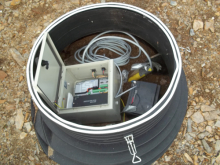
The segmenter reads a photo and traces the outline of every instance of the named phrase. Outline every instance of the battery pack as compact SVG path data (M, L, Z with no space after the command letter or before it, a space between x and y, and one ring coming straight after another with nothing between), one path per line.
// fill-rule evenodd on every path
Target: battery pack
M129 92L129 94L126 106L125 107L122 112L123 112L129 115L137 116L141 115L145 113L150 109L157 103L159 95L160 90L160 86L156 84L152 83L145 82L141 81L136 81L136 85L137 87L133 89Z

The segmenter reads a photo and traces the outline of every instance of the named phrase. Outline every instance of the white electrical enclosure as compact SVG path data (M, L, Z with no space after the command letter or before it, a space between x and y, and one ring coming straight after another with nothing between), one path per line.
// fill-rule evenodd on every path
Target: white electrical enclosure
M41 47L40 54L38 60L36 60L37 64L34 86L38 93L51 109L61 117L65 119L73 121L77 123L86 124L91 123L112 122L121 120L120 109L120 98L114 98L117 92L120 84L120 77L117 69L113 61L113 60L100 61L96 62L73 65L69 66L65 66L48 33L47 32L44 36ZM96 70L96 75L102 75L102 70L101 70L104 66L105 70L105 74L108 78L108 87L107 98L107 102L102 104L87 106L82 106L67 108L67 100L73 100L68 98L71 94L74 98L75 93L75 89L76 83L83 81L94 79L92 75L92 69ZM68 103L68 107L70 107L71 103ZM102 96L101 93L96 95ZM97 101L93 98L93 102Z

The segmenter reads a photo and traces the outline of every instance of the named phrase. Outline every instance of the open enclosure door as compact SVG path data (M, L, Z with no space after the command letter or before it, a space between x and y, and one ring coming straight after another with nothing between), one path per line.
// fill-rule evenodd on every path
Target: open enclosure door
M58 102L58 97L60 84L62 73L62 71L65 67L63 62L50 37L48 33L46 33L43 38L39 57L35 59L35 62L37 62L37 67L36 74L34 82L34 86L38 93L54 112L58 112L58 108L56 105Z

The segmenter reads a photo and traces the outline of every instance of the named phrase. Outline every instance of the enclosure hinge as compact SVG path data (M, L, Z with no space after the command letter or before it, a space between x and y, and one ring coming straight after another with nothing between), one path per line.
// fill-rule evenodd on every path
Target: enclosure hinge
M141 162L141 158L137 156L137 152L136 147L134 141L133 135L131 135L133 134L129 135L125 137L124 137L128 145L128 150L129 148L130 153L133 157L132 162L134 164ZM135 162L135 157L137 159Z

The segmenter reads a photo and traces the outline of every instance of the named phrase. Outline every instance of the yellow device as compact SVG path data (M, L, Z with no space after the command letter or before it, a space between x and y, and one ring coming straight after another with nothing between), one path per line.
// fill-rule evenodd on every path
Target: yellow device
M128 82L135 81L136 79L136 81L142 78L151 72L152 72L152 69L151 68L143 67L144 68L140 68L139 70L132 71L134 72L132 73L130 79L129 77Z

